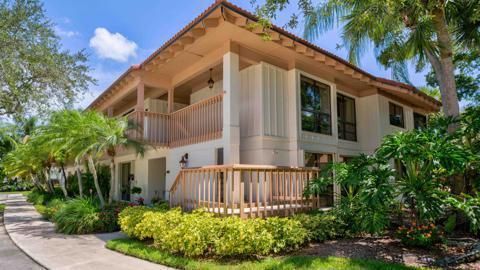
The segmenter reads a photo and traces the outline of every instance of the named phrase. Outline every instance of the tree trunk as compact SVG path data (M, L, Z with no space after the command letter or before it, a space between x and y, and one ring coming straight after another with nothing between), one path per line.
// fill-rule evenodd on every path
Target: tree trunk
M44 173L45 179L47 190L48 192L53 193L54 191L54 189L51 183L50 178L49 169L45 168L47 169L44 169Z
M81 172L79 166L78 162L76 160L75 163L75 168L77 177L79 192L80 197L83 197L83 188Z
M446 116L458 117L460 112L459 107L459 102L457 94L455 78L455 67L453 61L453 47L451 37L449 32L444 10L439 8L433 11L434 19L434 26L437 36L437 40L439 48L439 56L437 57L429 54L429 59L435 72L439 85L443 107L443 111ZM459 126L451 126L449 131L452 132Z
M37 176L32 174L31 177L33 182L37 189L38 189L43 192L44 190L44 189L40 182L39 181Z
M110 166L110 175L111 173L110 180L110 187L108 203L112 203L115 190L115 166L114 159L112 156Z
M59 179L59 183L62 191L66 199L67 197L68 199L68 193L66 189L66 182L67 180L63 164L61 164L61 168L63 180L61 179Z
M89 169L93 176L94 182L94 183L98 197L100 201L100 205L102 208L105 204L105 201L98 181L98 177L97 173L93 159L91 155L88 155L87 157L88 161L88 165Z

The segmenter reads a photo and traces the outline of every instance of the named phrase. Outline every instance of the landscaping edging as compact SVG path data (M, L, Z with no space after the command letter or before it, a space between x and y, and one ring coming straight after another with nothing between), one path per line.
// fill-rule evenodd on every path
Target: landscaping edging
M26 202L25 198L20 195L9 196L6 202L7 207L4 216L4 221L5 227L9 236L18 247L33 260L42 266L48 269L131 269L135 268L142 269L172 269L131 257L123 255L105 248L105 242L111 239L122 237L122 234L116 233L89 235L65 235L56 233L53 223L43 220L40 214L36 212L32 204Z

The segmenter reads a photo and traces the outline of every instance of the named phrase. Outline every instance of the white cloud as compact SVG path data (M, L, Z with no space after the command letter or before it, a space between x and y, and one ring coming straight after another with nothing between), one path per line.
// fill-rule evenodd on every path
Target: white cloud
M60 27L56 26L55 28L55 32L58 36L62 37L66 37L71 38L69 37L79 36L80 34L79 32L75 31L65 30Z
M95 29L94 36L90 40L89 46L93 48L100 58L107 58L115 60L121 62L125 62L131 57L135 57L138 46L135 42L129 40L119 33L110 33L107 29L99 27Z

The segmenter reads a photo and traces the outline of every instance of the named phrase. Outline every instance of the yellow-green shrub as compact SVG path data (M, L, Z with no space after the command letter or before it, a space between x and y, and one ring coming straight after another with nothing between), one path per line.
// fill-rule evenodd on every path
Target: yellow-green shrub
M342 222L334 215L329 213L320 213L300 214L295 215L292 219L298 221L307 232L307 237L309 241L315 241L320 242L331 239L334 239L340 236L344 235L344 226Z
M260 255L265 255L271 252L274 240L272 234L268 232L265 226L265 220L261 219L255 219L243 220L237 217L228 217L221 220L219 228L220 231L219 236L215 243L215 254L222 256L231 256L240 255L244 256L257 254Z
M147 212L152 212L152 210L146 207L142 206L134 206L132 207L128 207L123 210L119 215L119 224L122 231L130 237L134 238L138 238L135 234L135 227L142 221L143 217L143 215Z
M306 229L302 225L299 221L287 218L273 217L266 219L265 226L268 231L272 234L273 238L273 244L271 248L274 253L276 253L291 249L296 249L306 241L308 233Z

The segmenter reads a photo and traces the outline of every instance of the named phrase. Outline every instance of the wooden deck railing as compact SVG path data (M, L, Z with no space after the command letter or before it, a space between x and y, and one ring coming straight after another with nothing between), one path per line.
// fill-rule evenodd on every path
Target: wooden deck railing
M285 216L315 208L331 206L333 202L333 196L316 196L304 197L303 193L310 180L318 176L319 170L311 168L298 168L251 165L233 165L231 166L213 166L185 169L181 170L170 190L170 203L172 207L181 207L186 211L198 208L205 208L209 211L222 216L229 215L236 215L243 218L250 217L263 217L275 215Z
M128 131L128 136L137 140L158 146L175 147L221 138L223 126L223 95L221 94L204 100L169 114L135 111L127 117L134 123L135 129Z

